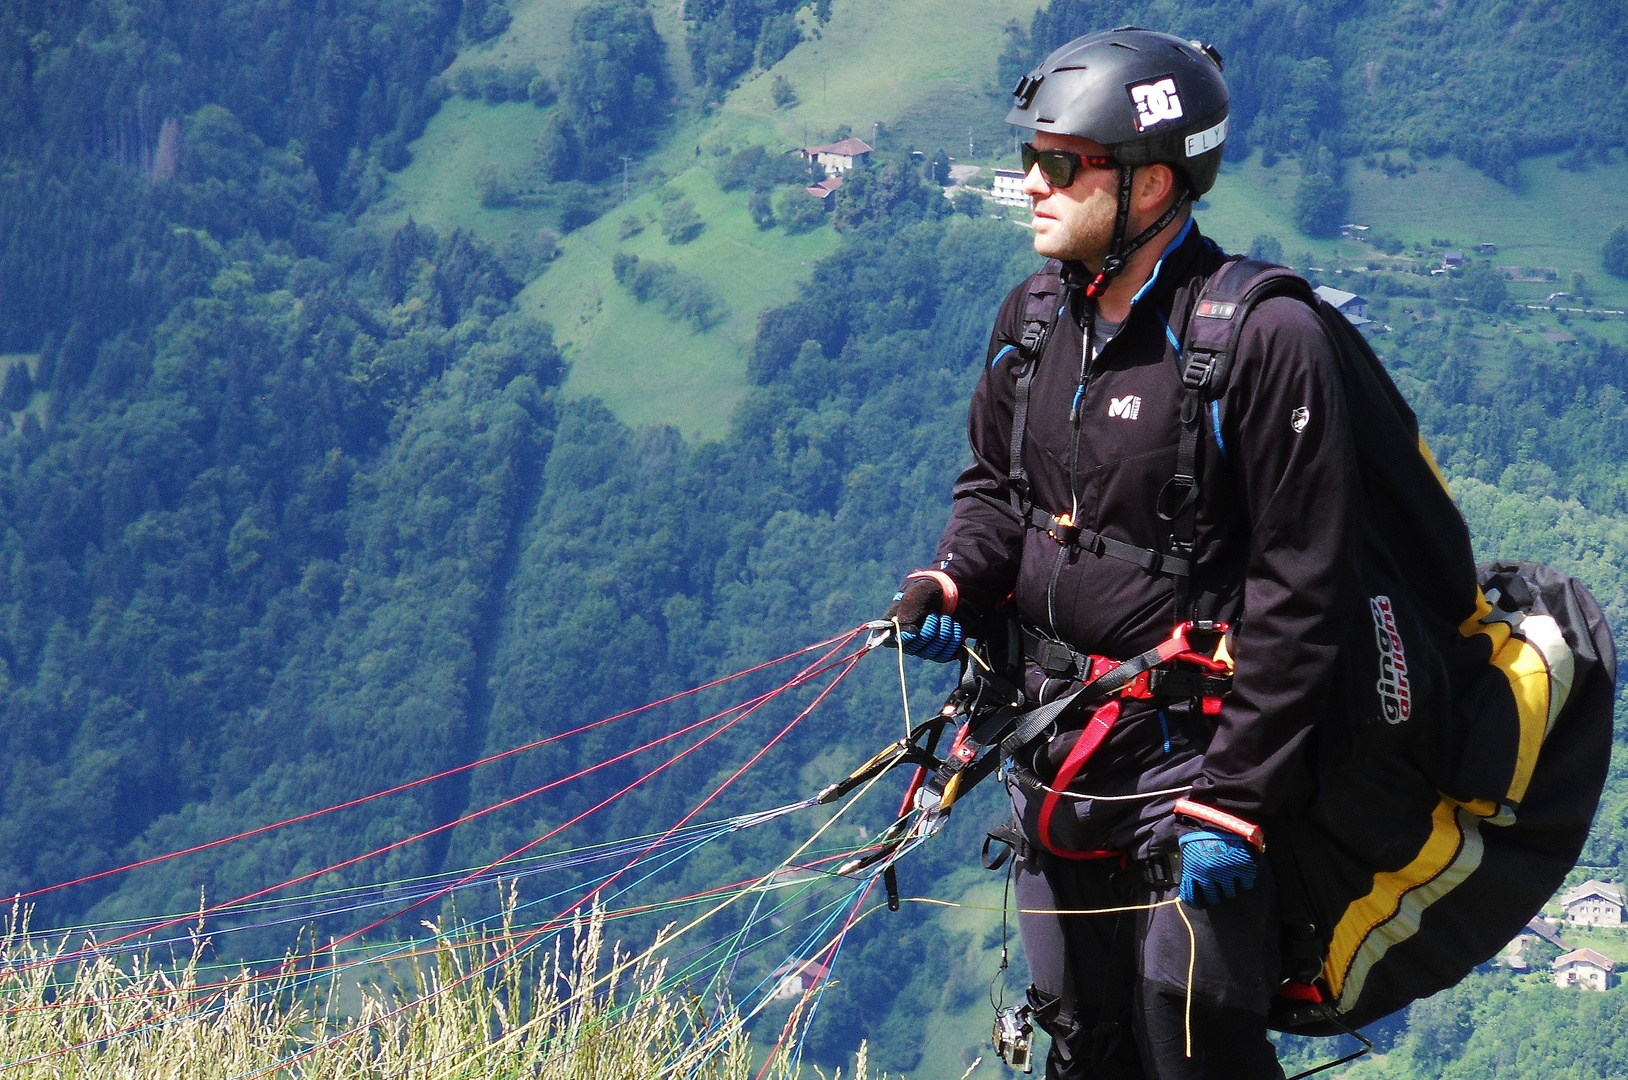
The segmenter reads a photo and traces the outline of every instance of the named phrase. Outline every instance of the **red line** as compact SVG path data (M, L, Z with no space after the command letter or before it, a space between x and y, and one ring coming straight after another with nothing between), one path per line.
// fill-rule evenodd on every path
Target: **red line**
M757 881L762 875L754 876L661 901L635 905L605 912L607 918L626 918L727 893ZM328 969L329 974L385 960L390 961L434 954L440 945L431 945L398 952L393 951L381 957L364 957L335 964ZM245 978L193 985L192 990L209 990L251 985L281 978L289 961L285 958L270 972L254 974ZM875 845L866 846L787 866L785 871L817 871L820 866L849 859L873 849ZM59 999L41 1004L0 1010L0 1016L11 1016L34 1012L44 1012L85 1007L83 1002ZM96 999L98 1004L147 999L169 995L174 990L161 988L155 991L113 995ZM490 935L457 941L460 948L477 946L512 939L512 933ZM538 925L546 929L559 923L557 915ZM324 946L319 952L330 952L330 946Z
M274 1065L267 1066L241 1079L248 1080L274 1070L283 1069L314 1052L322 1046L330 1045L359 1033L377 1024L392 1018L411 1008L417 1007L484 974L495 966L524 948L532 941L546 932L567 913L580 906L580 902L569 908L565 909L553 920L536 928L519 939L511 949L495 957L480 967L472 970L457 980L442 987L424 998L405 1004L377 1017L365 1025L360 1025L323 1043L314 1045ZM847 664L820 696L822 698L851 671L857 662L866 653L862 651L840 661ZM604 886L598 886L592 892L596 892ZM869 884L864 892L869 891Z
M796 678L689 747L587 810L508 854L402 909L333 941L325 948L332 949L441 897L490 872L498 866L520 856L592 814L666 769L739 723L780 693L815 677L827 669L812 666ZM855 665L862 654L847 660L847 665L834 681L768 745L776 741L808 714ZM744 772L744 767L728 779L683 819L654 843L658 845ZM594 888L593 893L599 892L622 875L652 849L648 846L634 861ZM581 900L557 915L556 920L580 904ZM752 758L754 762L766 751L767 746Z
M451 821L353 857L183 916L177 916L49 960L54 964L107 950L151 933L196 920L338 870L346 869L375 856L387 853L515 804L616 763L744 709L752 711L783 691L817 676L822 670L805 669L789 683L615 756L523 793ZM38 961L19 970L42 966L47 961ZM847 642L839 642L833 652ZM743 717L737 717L727 728Z
M865 654L859 653L848 660L847 664L834 680L817 695L814 700L741 766L675 824L649 845L624 867L609 878L595 886L593 893L599 893L643 860L647 855L691 820L729 786L753 766L799 723L821 704Z
M520 855L588 816L669 767L735 725L772 699L785 691L802 684L836 667L844 668L833 681L816 699L815 704L822 700L853 668L864 655L864 651L827 663L828 658L852 640L861 630L856 629L836 639L836 645L823 656L780 687L705 719L606 761L602 762L538 789L487 808L474 814L429 831L344 862L324 870L320 870L304 876L215 907L206 909L201 913L171 920L113 940L92 950L83 949L16 968L18 974L48 964L52 965L125 942L136 936L183 922L189 922L205 914L263 895L268 892L353 864L366 858L450 827L521 800L548 788L564 783L673 738L734 712L741 713L727 723L673 757L637 779L614 794L555 829L476 871L435 895L443 895L454 890L464 883L486 873L505 862ZM446 990L451 989L488 970L493 966L522 948L532 940L560 923L562 916L581 905L579 901L558 914L547 923L542 924L517 942L513 949L495 958L486 965L431 995L432 999ZM366 931L400 916L435 898L431 896L419 901L344 937L336 940L309 955L313 961L312 975L316 972L315 964L317 952L327 952ZM128 1033L121 1031L102 1035L96 1040L56 1049L47 1054L21 1061L0 1065L0 1071L5 1071L23 1064L30 1064L89 1046ZM180 1014L186 1010L178 1009L164 1016L144 1020L140 1026L147 1027ZM194 991L229 986L228 980L194 987ZM398 1014L402 1011L419 1003L412 1002L378 1018L374 1023ZM289 965L299 963L299 957L284 962L280 970L286 971ZM799 719L812 711L812 705L800 714ZM821 642L809 649L817 648L829 642ZM296 1060L306 1055L303 1053L290 1060ZM280 1068L289 1062L284 1062L275 1067ZM732 783L735 776L725 783ZM625 873L626 867L617 873Z
M208 850L244 839L250 838L399 793L574 736L601 726L624 719L758 672L837 641L846 635L838 635L782 656L609 717L603 718L562 733L540 739L437 773L343 802L214 840L18 894L13 899L24 900Z

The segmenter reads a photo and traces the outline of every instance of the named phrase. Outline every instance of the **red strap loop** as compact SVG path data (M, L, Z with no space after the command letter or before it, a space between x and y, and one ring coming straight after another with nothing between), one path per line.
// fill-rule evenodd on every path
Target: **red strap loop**
M1037 825L1038 837L1045 848L1054 855L1062 858L1084 860L1105 858L1123 854L1103 850L1077 851L1060 848L1052 841L1051 826L1053 816L1062 797L1056 792L1066 790L1111 732L1119 717L1121 708L1119 700L1111 700L1095 711L1066 758L1053 781L1054 791L1047 793L1043 801Z

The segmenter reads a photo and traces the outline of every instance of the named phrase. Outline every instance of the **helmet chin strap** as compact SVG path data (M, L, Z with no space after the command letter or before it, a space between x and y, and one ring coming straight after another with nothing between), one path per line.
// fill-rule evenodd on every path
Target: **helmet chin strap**
M1085 289L1085 297L1092 300L1100 298L1114 278L1122 272L1129 257L1160 233L1173 222L1188 198L1190 193L1185 188L1158 219L1129 241L1125 241L1132 191L1133 169L1122 164L1118 166L1119 180L1115 223L1110 253L1104 260L1102 267Z

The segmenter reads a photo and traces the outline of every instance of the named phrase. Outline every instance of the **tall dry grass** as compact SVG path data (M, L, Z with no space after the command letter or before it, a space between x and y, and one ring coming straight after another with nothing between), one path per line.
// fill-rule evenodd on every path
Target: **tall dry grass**
M471 926L437 935L427 957L382 967L372 982L352 981L340 992L334 977L319 975L324 958L290 959L270 975L241 971L225 981L210 979L201 962L208 941L195 932L191 955L166 965L138 953L70 959L65 940L43 941L14 910L0 943L0 1080L247 1080L252 1077L319 1078L323 1080L432 1080L526 1078L533 1080L752 1080L757 1074L747 1036L733 1007L666 987L660 945L635 955L605 940L597 911L573 927L571 949L528 950L513 923L511 902L500 932L479 933ZM783 1052L770 1061L765 1076L788 1080L792 1070ZM867 1080L863 1047L850 1080Z

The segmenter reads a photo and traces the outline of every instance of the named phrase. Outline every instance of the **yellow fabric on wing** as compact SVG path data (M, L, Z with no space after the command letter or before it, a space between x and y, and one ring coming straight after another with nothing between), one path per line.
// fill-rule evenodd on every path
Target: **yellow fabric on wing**
M1351 1009L1360 997L1368 975L1392 947L1417 934L1425 910L1459 885L1479 866L1483 851L1479 831L1479 815L1443 794L1432 812L1432 830L1415 858L1398 871L1376 873L1370 893L1348 906L1334 930L1323 974L1341 1011Z
M1549 723L1550 689L1549 667L1543 652L1522 638L1506 634L1507 639L1491 660L1506 676L1517 711L1520 731L1515 765L1507 795L1508 801L1518 805L1525 795L1538 759Z
M1421 455L1445 491L1451 496L1450 487L1422 434L1418 437L1418 445Z

